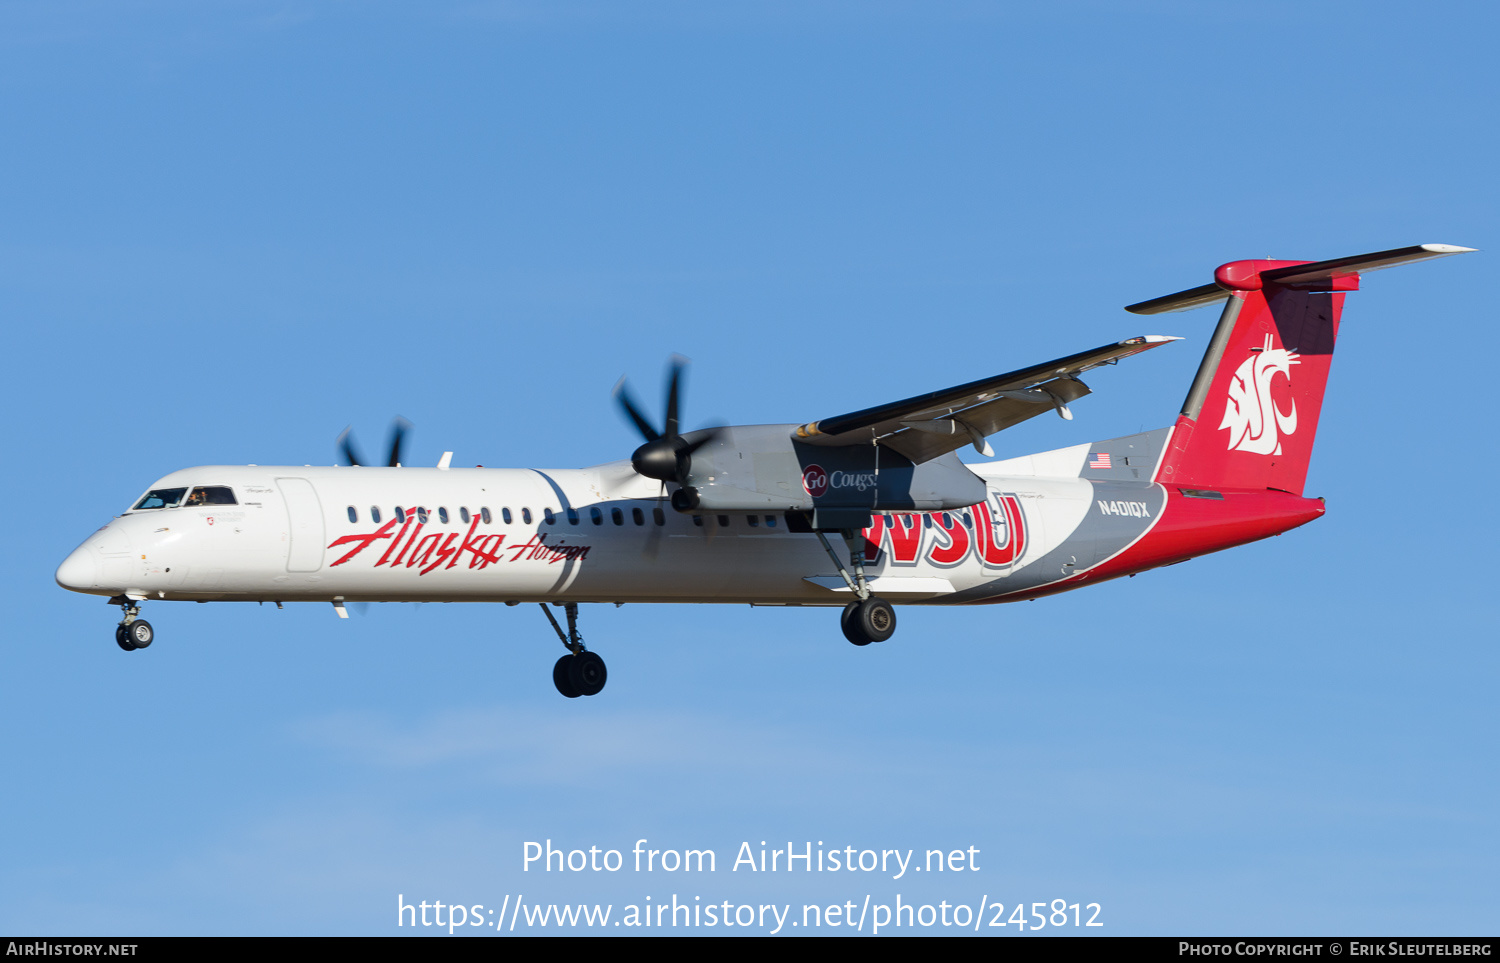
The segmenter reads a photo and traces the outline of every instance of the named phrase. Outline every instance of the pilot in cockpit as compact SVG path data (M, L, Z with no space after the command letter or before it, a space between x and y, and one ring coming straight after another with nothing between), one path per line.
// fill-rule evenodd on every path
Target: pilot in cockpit
M208 504L208 496L206 490L198 487L191 492L185 504L188 507L204 506Z

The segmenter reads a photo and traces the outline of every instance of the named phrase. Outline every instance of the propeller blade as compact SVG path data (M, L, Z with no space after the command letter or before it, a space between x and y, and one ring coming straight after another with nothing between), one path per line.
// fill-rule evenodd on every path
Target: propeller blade
M692 458L695 452L718 437L724 430L723 426L706 429L702 436L691 442L683 441L677 446L675 453L675 474L673 480L681 487L688 487L692 466Z
M635 471L645 477L674 482L686 489L691 471L691 455L723 431L721 427L707 429L705 434L689 443L681 433L681 418L683 379L688 359L675 354L670 357L666 389L664 431L658 433L640 410L627 388L624 377L615 385L614 394L619 404L646 440L630 457Z
M336 442L347 464L351 466L362 466L363 462L357 454L352 441L352 426L349 426L341 433Z
M703 430L707 432L701 437L694 441L686 444L681 448L682 453L689 456L705 445L714 440L724 431L724 426L718 426Z
M393 424L387 467L397 467L401 462L402 446L406 433L414 426L403 417L397 416Z
M613 393L617 401L638 430L648 442L655 441L661 436L651 425L640 412L626 386L625 378L623 376L615 386Z
M671 360L671 364L666 403L666 412L664 430L664 435L670 437L679 435L680 390L682 375L687 359L675 354Z

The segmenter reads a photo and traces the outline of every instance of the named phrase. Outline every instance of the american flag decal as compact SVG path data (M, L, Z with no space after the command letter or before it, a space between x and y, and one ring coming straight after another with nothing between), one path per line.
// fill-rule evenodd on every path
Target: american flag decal
M1112 467L1110 454L1106 452L1094 453L1093 459L1089 462L1087 467L1091 469L1111 469Z

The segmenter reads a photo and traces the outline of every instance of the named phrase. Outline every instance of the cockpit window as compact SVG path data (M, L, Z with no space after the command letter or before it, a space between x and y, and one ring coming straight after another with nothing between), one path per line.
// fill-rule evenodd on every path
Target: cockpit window
M216 505L236 505L237 502L231 488L219 486L211 487L201 486L193 488L185 503L185 507L196 507Z
M133 510L157 509L175 507L179 504L187 490L186 488L174 488L172 489L152 490L135 505Z

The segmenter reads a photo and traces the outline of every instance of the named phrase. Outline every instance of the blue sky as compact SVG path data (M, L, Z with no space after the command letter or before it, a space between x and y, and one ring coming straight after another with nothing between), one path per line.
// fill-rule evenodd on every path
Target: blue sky
M1495 13L1485 4L724 3L74 2L0 8L0 307L7 331L9 668L1 674L0 929L45 934L393 934L396 896L498 906L505 895L588 902L894 900L1101 903L1106 933L1493 933L1497 922L1493 511L1493 402L1484 372L1494 255L1483 253L1372 275L1350 300L1307 489L1328 499L1327 517L1278 539L1033 604L903 611L894 641L859 651L842 640L831 611L640 605L584 611L585 636L610 662L610 685L598 699L561 700L546 674L560 650L535 607L382 605L342 623L324 606L165 605L149 610L158 644L127 656L112 644L113 608L54 586L56 563L162 473L198 463L331 463L344 425L373 453L396 413L415 422L408 462L570 468L626 457L638 442L608 397L623 372L652 404L669 353L693 358L686 414L691 424L808 421L1150 332L1187 338L1095 376L1073 422L1041 417L992 439L1002 457L1170 424L1216 317L1215 311L1137 319L1120 306L1208 281L1217 263L1245 257L1317 259L1430 241L1495 248ZM981 851L981 871L937 877L582 874L522 873L522 842L547 839L570 848L714 848L727 863L742 841Z

